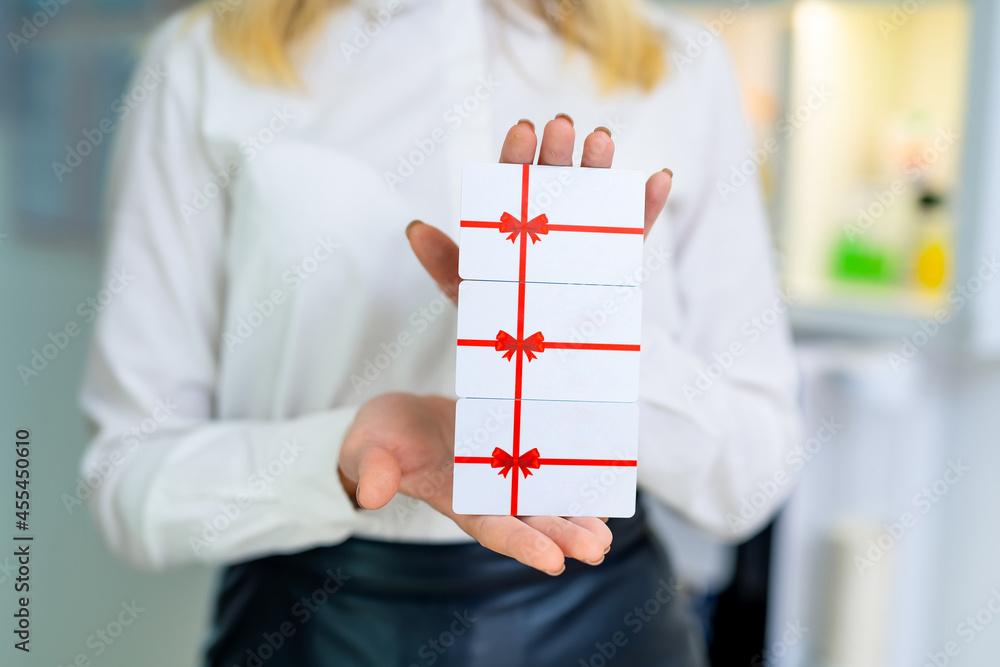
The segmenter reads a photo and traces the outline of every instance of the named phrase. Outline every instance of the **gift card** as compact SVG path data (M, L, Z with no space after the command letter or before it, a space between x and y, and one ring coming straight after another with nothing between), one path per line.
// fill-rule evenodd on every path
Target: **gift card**
M460 397L558 400L634 402L638 397L641 326L641 290L636 287L464 281L459 288L456 392Z
M457 403L453 509L461 514L629 517L635 512L638 447L638 408L635 404L619 403L461 399Z
M503 164L467 164L463 170L459 273L466 280L518 281L610 285L636 285L642 263L645 195L645 176L639 171Z

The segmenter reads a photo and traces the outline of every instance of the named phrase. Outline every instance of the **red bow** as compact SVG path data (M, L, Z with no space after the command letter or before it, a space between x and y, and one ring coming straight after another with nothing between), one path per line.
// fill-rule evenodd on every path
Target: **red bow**
M497 335L495 349L498 351L506 351L503 357L509 361L513 358L514 353L519 349L523 349L529 362L536 358L535 353L540 353L544 352L544 338L541 332L537 332L523 341L519 341L505 331L501 330Z
M519 468L523 474L525 478L532 474L529 469L540 469L540 455L537 449L533 449L526 453L520 455L516 461L512 456L498 447L494 449L491 465L492 468L503 468L499 473L505 478L513 467Z
M509 233L508 238L513 244L521 232L526 233L531 239L533 244L540 240L539 235L547 235L548 231L547 226L547 216L544 214L538 216L525 223L523 223L515 217L508 213L504 213L501 217L499 231L502 233Z

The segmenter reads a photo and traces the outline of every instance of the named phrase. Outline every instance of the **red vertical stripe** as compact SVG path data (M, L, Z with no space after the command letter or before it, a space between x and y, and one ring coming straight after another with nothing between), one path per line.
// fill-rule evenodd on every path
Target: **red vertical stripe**
M524 351L519 342L517 353L515 375L513 440L512 445L512 456L515 462L519 459L520 453L521 409L522 377ZM517 311L517 341L524 341L524 332L525 283L526 275L526 255L528 234L524 233L520 235L518 304ZM530 165L522 165L521 224L525 223L528 218L529 176ZM519 478L516 467L512 476L511 507L511 515L517 516Z

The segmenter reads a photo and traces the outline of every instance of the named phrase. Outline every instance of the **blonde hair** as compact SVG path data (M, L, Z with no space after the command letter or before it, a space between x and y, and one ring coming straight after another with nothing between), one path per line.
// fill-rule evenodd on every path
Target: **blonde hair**
M590 56L599 82L604 89L635 86L648 91L660 81L666 70L662 38L648 22L637 0L533 0L539 13L544 16L552 31L563 39L569 48L582 50ZM257 81L296 86L300 81L295 64L295 50L306 45L330 10L348 0L242 0L238 2L215 1L201 5L203 9L214 8L219 19L214 24L215 37L220 50L235 62L248 78Z

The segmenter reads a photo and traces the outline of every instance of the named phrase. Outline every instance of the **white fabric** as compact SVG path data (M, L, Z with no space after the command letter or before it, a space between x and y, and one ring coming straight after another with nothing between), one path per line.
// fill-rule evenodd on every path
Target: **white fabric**
M360 403L389 390L454 395L455 313L411 254L403 229L415 217L437 225L457 239L460 174L464 162L496 159L507 128L524 116L541 125L560 111L572 114L581 137L597 125L609 126L617 139L616 166L652 173L669 165L677 176L668 207L647 240L642 358L639 484L693 522L724 538L738 538L760 525L785 493L787 485L746 523L732 530L727 519L776 470L799 436L795 407L797 378L784 317L768 317L777 298L761 192L751 183L723 199L716 186L749 149L727 55L715 45L690 62L674 61L670 77L652 93L599 94L587 58L568 54L542 20L511 6L503 19L489 1L415 0L405 3L367 44L355 30L372 16L356 7L336 11L304 61L304 91L250 85L213 49L209 17L173 19L154 35L137 77L152 68L162 75L121 128L111 178L107 269L133 278L99 316L81 404L97 431L81 466L95 487L88 503L111 549L128 562L153 569L192 561L228 562L336 543L354 535L387 540L441 542L469 539L450 520L418 502L399 496L381 511L356 512L337 479L339 445ZM684 384L692 386L735 341L745 343L745 353L700 396L686 397ZM701 28L656 11L656 19L679 45ZM763 313L769 332L752 341Z

